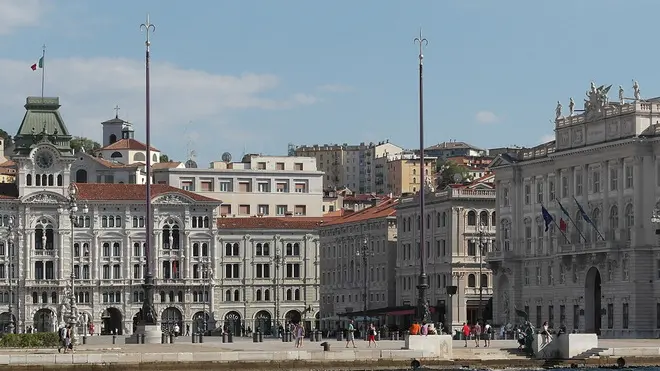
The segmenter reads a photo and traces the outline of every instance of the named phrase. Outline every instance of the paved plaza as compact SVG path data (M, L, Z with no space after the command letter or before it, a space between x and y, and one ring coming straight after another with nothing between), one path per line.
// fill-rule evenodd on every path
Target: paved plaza
M55 349L0 349L0 365L40 365L145 364L186 362L199 365L210 362L228 364L234 362L252 363L291 362L298 365L306 363L329 364L338 362L353 363L378 362L379 365L407 363L414 359L425 359L423 352L403 349L405 341L380 341L377 348L368 348L367 343L361 340L356 341L356 349L351 346L347 350L345 342L334 339L327 339L320 342L306 341L302 348L295 348L294 343L273 339L265 339L260 343L255 343L249 338L235 338L233 343L222 343L222 337L206 337L203 343L192 343L191 337L177 337L174 344L124 344L124 336L117 336L114 345L112 336L88 338L87 345L79 345L74 354L61 354ZM469 341L467 348L464 341L453 341L452 361L443 361L463 364L531 366L541 361L531 359L517 350L518 344L512 340L493 340L490 347L475 347L474 341ZM653 363L660 360L660 340L630 339L632 340L601 340L598 349L610 349L610 354L603 354L602 357L611 357L614 350L628 354L632 357L644 357ZM324 351L321 344L326 341L330 344L330 351Z

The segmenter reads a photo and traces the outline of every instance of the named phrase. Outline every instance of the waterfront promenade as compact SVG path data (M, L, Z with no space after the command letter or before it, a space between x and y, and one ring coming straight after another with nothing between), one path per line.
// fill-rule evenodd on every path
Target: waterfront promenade
M4 370L20 369L29 370L33 366L35 370L66 369L90 370L97 366L112 366L112 370L154 370L181 369L183 361L187 370L221 370L284 369L297 370L334 368L351 369L372 369L398 367L409 368L412 360L420 360L424 365L486 367L541 367L547 362L530 358L517 351L517 342L509 340L494 340L489 348L474 347L474 342L469 342L469 347L465 349L463 341L453 341L453 360L435 360L427 358L421 351L403 350L404 341L380 341L377 348L368 348L365 341L356 341L357 349L345 347L345 343L331 339L326 340L332 348L324 352L320 342L306 342L302 348L295 348L293 343L286 343L273 339L266 339L261 343L254 343L248 338L236 338L233 343L222 343L220 337L206 337L204 344L193 344L190 338L179 336L174 344L153 344L145 345L123 344L123 337L117 337L116 344L112 344L112 337L88 338L88 344L79 346L74 354L59 354L56 349L0 349L0 366ZM615 365L617 357L625 357L628 364L660 365L660 340L636 340L601 340L598 349L582 359L566 361L567 365L572 363L598 365Z

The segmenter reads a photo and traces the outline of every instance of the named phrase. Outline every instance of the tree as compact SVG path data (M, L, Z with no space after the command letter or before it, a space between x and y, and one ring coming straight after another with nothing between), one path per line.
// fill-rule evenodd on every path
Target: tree
M75 153L80 152L83 147L86 152L90 154L100 149L101 145L97 142L85 137L75 137L70 141L70 145L74 152Z
M439 190L443 189L447 187L448 185L457 183L455 175L459 174L461 179L460 183L471 180L471 176L468 172L466 168L454 162L450 161L442 160L438 160L436 163L436 173L437 179L436 183Z
M161 163L168 162L173 162L173 160L169 159L168 155L164 154L161 154L160 157L160 161Z
M13 140L12 136L8 134L5 130L1 129L0 130L0 138L3 138L5 142L4 147L5 149L12 146L13 144Z

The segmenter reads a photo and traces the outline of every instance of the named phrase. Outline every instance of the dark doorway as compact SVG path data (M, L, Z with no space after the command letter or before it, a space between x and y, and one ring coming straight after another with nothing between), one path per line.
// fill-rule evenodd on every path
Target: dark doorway
M121 312L116 308L111 307L106 309L102 315L103 325L102 334L107 335L111 334L122 335L123 333L123 316Z
M601 276L599 270L595 267L591 267L587 273L585 283L585 306L584 310L585 316L585 333L595 333L600 335L602 314L601 299Z

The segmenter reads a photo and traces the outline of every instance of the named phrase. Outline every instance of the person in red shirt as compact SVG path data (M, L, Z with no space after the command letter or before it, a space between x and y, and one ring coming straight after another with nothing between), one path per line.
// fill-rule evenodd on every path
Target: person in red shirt
M465 323L463 323L462 332L464 336L465 343L464 347L467 347L468 345L468 339L470 335L471 331L470 327Z

